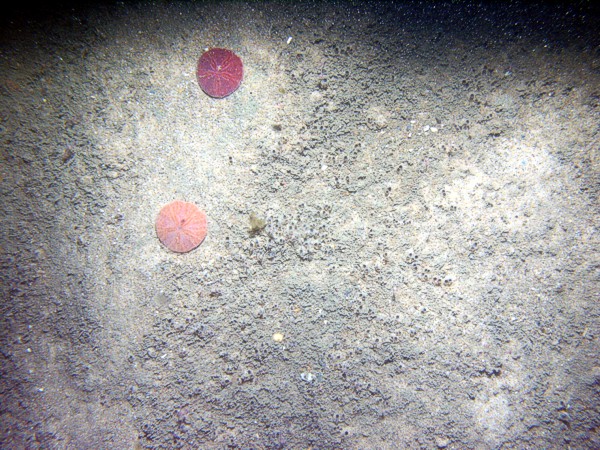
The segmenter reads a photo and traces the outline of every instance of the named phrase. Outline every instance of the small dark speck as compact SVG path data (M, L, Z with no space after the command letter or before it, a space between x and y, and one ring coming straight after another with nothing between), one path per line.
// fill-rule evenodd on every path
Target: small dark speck
M61 160L63 164L67 162L73 158L75 154L72 149L67 147L64 151L62 155Z
M282 126L279 124L275 124L273 125L272 126L273 130L276 131L282 131Z

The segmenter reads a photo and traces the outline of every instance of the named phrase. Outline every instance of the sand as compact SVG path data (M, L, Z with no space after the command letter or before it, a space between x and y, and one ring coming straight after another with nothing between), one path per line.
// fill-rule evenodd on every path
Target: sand
M92 4L30 12L18 10L1 20L0 93L1 407L1 448L401 449L600 448L599 252L600 32L598 12L585 7L440 3L188 3ZM208 214L208 235L200 247L186 254L171 253L158 241L153 224L161 206L174 200L193 202ZM241 88L225 99L211 99L199 88L195 73L198 57L211 46L232 49L245 63Z

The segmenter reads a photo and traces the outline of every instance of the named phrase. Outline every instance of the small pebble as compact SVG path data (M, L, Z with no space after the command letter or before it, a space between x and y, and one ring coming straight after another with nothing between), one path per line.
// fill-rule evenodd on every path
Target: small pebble
M314 381L315 380L315 376L310 372L302 372L300 376L302 380L307 382L310 383Z
M446 437L436 437L435 439L437 447L440 448L445 448L450 444L450 440Z
M272 337L273 341L278 342L282 342L284 338L283 334L278 332L279 333L274 333Z

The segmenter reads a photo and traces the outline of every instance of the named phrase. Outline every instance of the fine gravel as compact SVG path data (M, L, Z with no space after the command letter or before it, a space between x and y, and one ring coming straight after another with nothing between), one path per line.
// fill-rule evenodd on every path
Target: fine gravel
M158 2L75 4L28 12L19 6L0 19L0 448L15 449L417 449L600 448L600 240L599 236L600 114L600 14L585 1L574 4L455 2ZM194 203L208 215L208 236L196 250L173 254L158 241L154 223L160 208L176 199ZM211 47L231 49L244 61L244 79L238 90L223 99L210 98L198 86L195 70L199 55Z

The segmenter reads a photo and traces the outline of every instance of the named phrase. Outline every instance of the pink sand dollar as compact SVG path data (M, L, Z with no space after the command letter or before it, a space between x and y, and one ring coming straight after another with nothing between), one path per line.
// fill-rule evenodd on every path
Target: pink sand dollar
M162 208L157 217L155 226L157 235L162 244L166 246L169 250L180 253L188 252L199 246L205 238L207 234L207 219L205 213L194 204L182 201L173 201Z

